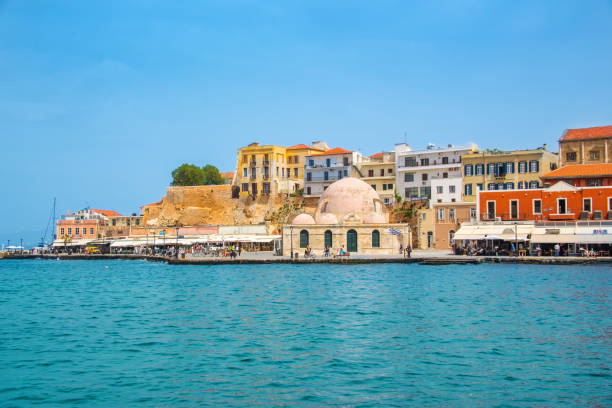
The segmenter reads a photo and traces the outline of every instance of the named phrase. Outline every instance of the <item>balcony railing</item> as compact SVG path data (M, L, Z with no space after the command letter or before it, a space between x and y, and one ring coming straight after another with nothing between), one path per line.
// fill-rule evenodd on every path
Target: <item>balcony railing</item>
M330 176L326 178L324 177L307 177L306 180L308 182L316 182L335 181L340 180L343 178L345 178L345 176L340 177L334 176Z

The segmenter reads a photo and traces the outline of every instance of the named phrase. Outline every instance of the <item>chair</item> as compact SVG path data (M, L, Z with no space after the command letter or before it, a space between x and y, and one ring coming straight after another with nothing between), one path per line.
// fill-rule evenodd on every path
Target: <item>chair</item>
M582 211L580 214L579 219L582 220L588 220L589 218L589 212L585 211Z
M598 210L593 212L593 220L602 220L602 212Z

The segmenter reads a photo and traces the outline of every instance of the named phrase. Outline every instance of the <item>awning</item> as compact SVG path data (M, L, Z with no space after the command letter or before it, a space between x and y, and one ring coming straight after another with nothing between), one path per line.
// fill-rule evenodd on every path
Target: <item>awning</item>
M576 234L539 234L531 236L531 243L564 244L572 243L581 244L608 244L612 245L612 235L598 235Z
M468 240L482 240L527 241L529 235L533 231L534 226L530 224L517 224L516 226L513 224L495 224L487 225L482 224L478 225L462 225L453 237L453 241Z
M95 240L89 240L77 239L79 240L74 240L66 242L63 240L57 240L53 242L52 246L55 247L65 247L84 246L89 244Z

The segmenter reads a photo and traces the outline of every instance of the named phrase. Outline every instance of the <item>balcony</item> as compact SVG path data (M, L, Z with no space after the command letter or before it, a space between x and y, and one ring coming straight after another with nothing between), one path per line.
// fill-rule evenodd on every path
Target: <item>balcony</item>
M250 167L253 168L257 166L257 162L255 161L251 161L249 164Z
M340 180L346 177L344 176L340 177L334 176L330 176L326 178L324 177L314 177L306 178L306 182L332 182Z
M268 166L270 165L270 161L268 160L264 160L263 162L263 166Z

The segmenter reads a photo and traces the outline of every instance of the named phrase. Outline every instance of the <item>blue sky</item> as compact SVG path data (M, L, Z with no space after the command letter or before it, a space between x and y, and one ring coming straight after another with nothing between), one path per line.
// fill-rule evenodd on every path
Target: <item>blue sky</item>
M563 129L612 124L612 0L568 1L312 1L280 0L164 1L0 0L0 167L3 197L0 201L0 239L36 240L45 224L53 197L58 197L58 213L90 206L130 213L164 195L172 169L184 162L216 165L220 170L233 171L236 149L253 141L289 145L317 140L370 154L406 140L416 149L430 142L438 144L475 142L481 146L506 149L535 147L546 143L554 150Z

